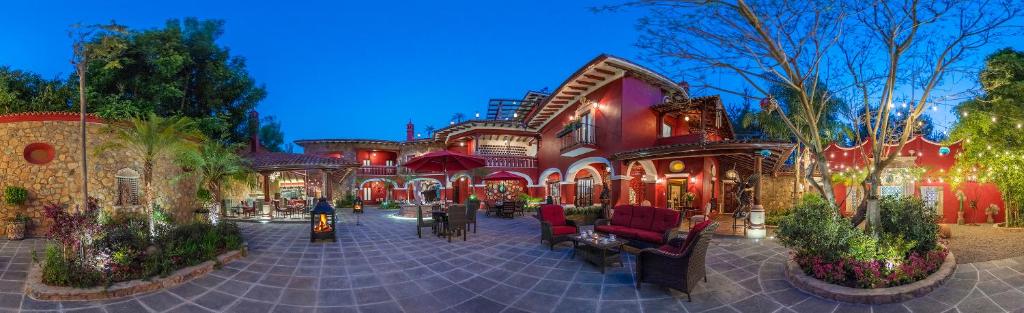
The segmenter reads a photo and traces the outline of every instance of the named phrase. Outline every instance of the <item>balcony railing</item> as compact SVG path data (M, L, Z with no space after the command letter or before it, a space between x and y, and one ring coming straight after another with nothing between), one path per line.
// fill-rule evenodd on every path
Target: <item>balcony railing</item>
M481 155L486 161L486 166L489 167L523 168L536 168L537 164L536 158L528 157L500 156L491 156Z
M390 166L370 165L368 166L364 165L358 169L358 175L396 175L397 170L397 166Z
M561 151L572 150L582 146L593 146L597 144L596 137L596 132L597 128L590 124L577 124L577 126L560 137L561 143Z

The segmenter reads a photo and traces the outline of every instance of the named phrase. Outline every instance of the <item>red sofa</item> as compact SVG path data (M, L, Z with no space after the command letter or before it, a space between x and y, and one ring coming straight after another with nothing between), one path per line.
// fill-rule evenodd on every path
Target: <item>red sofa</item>
M621 238L648 243L652 245L661 245L666 243L677 233L681 222L679 211L665 208L658 208L646 206L624 205L615 206L611 220L600 219L595 222L595 231L608 234L614 234Z

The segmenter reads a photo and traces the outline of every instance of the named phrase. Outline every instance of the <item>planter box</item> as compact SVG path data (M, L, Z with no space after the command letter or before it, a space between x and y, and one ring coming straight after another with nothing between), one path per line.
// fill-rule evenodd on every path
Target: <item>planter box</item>
M948 253L943 263L938 270L923 280L904 285L892 287L868 289L847 287L833 284L819 280L806 274L792 257L785 263L785 277L795 287L805 292L823 298L842 302L866 304L885 304L903 302L926 295L940 286L951 277L955 270L956 266L955 258L952 253Z
M110 286L103 286L87 288L78 288L46 285L42 281L42 269L40 264L32 264L26 279L25 292L31 298L37 300L55 301L78 300L98 300L118 298L170 288L184 283L213 271L216 267L244 257L247 253L247 244L240 249L226 252L218 256L216 261L207 261L200 264L180 269L164 277L152 277L147 280L134 280L116 283Z

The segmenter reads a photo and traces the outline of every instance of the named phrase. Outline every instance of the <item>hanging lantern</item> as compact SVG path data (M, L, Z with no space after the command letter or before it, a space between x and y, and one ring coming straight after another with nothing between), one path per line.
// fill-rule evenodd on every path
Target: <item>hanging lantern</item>
M505 185L503 183L498 185L498 192L503 194L506 193L507 190Z
M946 146L942 146L944 147L940 147L938 151L940 156L944 156L949 154L950 152L950 148Z
M770 150L764 149L765 150L761 150L758 152L761 157L766 158L770 157L772 152Z
M760 106L762 110L771 112L770 111L774 108L775 104L775 100L770 96L768 96L768 97L761 100L760 102Z

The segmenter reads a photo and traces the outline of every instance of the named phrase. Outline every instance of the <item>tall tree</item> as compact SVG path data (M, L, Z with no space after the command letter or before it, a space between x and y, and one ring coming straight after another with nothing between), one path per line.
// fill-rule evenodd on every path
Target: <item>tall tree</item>
M1022 210L1024 206L1024 172L1019 165L1024 159L1024 106L1020 105L1024 102L1024 52L1010 49L1003 49L989 56L986 60L986 66L979 76L984 93L977 97L959 104L956 109L960 116L950 133L950 140L963 140L963 151L958 157L958 161L950 173L949 181L955 188L967 181L996 183L1006 203L1007 222L1012 225L1024 225L1024 218Z
M91 66L88 70L90 89L89 100L97 103L96 111L115 117L138 115L146 116L150 111L162 116L184 116L196 118L209 138L225 138L232 142L245 142L248 135L243 125L247 118L247 114L267 95L264 87L258 85L248 72L245 58L231 54L228 48L216 43L224 31L224 22L220 20L202 20L194 18L187 18L183 20L171 19L163 27L133 32L126 37L127 43L121 68ZM223 123L223 126L212 127L210 123Z
M698 88L741 94L727 86L716 86L703 76L710 72L727 74L745 83L742 87L754 88L767 111L774 112L801 145L808 148L816 171L824 177L831 176L824 151L827 134L819 126L819 121L828 118L829 104L816 99L849 98L852 105L861 105L865 110L856 114L876 117L866 120L868 134L858 134L857 139L874 147L866 158L871 160L870 171L864 183L867 188L866 204L853 221L859 224L867 215L870 225L877 225L880 220L878 202L880 175L896 156L887 151L900 151L909 138L910 130L894 140L885 140L895 127L888 118L899 90L915 89L904 128L913 126L932 97L934 89L949 73L961 70L966 57L991 41L1015 33L1007 22L1021 15L1021 6L1014 0L977 1L783 1L779 0L747 1L690 0L686 1L637 1L630 5L650 8L650 14L639 22L644 33L638 45L652 56L668 65L681 67L681 75L688 78ZM808 125L806 129L780 109L769 88L772 84L781 84L797 92L801 115ZM808 181L829 203L836 204L830 179ZM896 145L898 149L880 149L884 145ZM834 88L830 93L821 83Z
M128 31L124 26L111 22L110 24L100 25L87 25L75 24L68 33L72 40L72 56L71 63L74 67L78 80L80 125L81 173L81 191L82 195L81 204L83 208L89 204L88 189L88 178L86 124L87 101L86 96L86 81L88 67L98 67L104 69L118 69L122 67L121 56L125 48L125 42L120 35Z
M68 111L74 106L75 86L69 85L61 78L47 79L38 74L26 71L13 69L7 66L0 66L0 114L34 111Z
M145 118L136 117L129 120L130 127L112 125L106 128L106 132L112 134L113 139L96 148L97 154L114 149L126 152L130 156L143 161L142 169L144 196L142 205L150 219L150 233L154 232L155 226L152 212L156 197L153 183L156 179L154 169L163 161L176 159L182 154L195 149L204 136L196 130L194 122L190 118L184 117L162 117L150 112Z
M466 116L462 113L458 113L458 111L456 114L455 112L450 120L456 123L461 123L465 117Z

